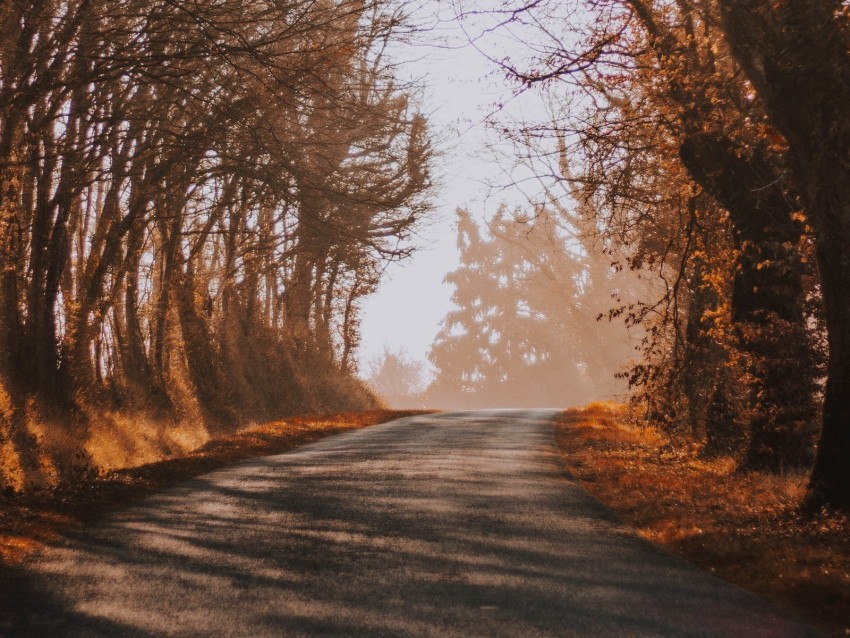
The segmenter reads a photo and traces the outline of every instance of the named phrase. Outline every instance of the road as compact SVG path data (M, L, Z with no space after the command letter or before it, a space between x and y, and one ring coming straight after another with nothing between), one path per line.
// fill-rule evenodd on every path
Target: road
M329 438L287 454L248 461L201 477L125 510L42 556L30 567L39 605L12 633L22 636L523 636L817 636L816 631L788 620L757 597L689 566L642 541L567 475L555 447L550 423L555 411L526 410L455 413L413 417Z

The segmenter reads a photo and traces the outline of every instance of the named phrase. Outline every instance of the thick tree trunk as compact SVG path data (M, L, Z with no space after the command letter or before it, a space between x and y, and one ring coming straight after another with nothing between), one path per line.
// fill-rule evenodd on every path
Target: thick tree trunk
M40 254L40 258L31 260L32 274L28 294L28 311L26 323L27 342L30 352L27 380L30 391L51 401L62 403L70 400L68 384L60 369L59 345L57 332L56 311L60 279L67 263L68 245L67 221L74 203L71 194L66 189L68 185L60 183L58 188L61 196L46 205L47 210L57 209L50 231L33 235L33 254ZM39 211L38 217L53 217L49 212Z
M798 247L802 232L800 225L791 219L792 209L777 171L755 149L748 158L740 156L728 140L703 134L690 136L681 146L681 158L690 175L730 213L734 240L740 254L732 292L732 317L742 349L749 355L753 403L749 443L742 468L778 471L788 467L802 467L810 464L813 442L809 429L816 416L814 397L816 390L814 345L806 323L804 308L803 263Z
M180 221L177 215L169 222L160 219L159 228L162 247L159 262L156 266L157 271L156 284L156 299L151 320L153 328L152 332L151 357L153 380L160 388L166 389L168 385L166 359L166 350L169 310L171 306L175 274L179 252L179 237Z
M817 254L828 335L829 357L822 430L809 488L809 503L850 508L850 122L846 115L850 102L850 55L845 34L835 14L840 4L824 0L720 0L724 31L734 54L765 104L774 122L788 140L794 162L794 170L805 206L816 232Z
M124 290L122 309L123 339L118 343L123 372L132 391L144 393L144 400L157 394L158 388L153 387L153 381L150 366L145 349L141 323L139 319L138 299L139 289L139 270L141 259L141 251L145 229L141 223L137 223L130 231L127 242L127 256L125 261Z
M180 273L175 283L176 293L176 302L186 360L193 385L201 404L223 425L231 425L237 418L233 404L232 391L222 370L219 354L211 331L203 313L199 308L195 279L190 267L185 273Z
M850 508L850 223L845 223L842 228L834 228L830 234L818 238L818 258L828 334L829 354L828 373L823 411L823 424L815 463L810 482L810 502L814 505L825 503ZM845 188L843 209L850 215L850 192ZM850 184L850 171L843 178L844 185Z
M316 352L316 335L312 319L320 250L321 239L310 225L315 222L308 221L300 224L298 230L298 242L292 276L287 286L286 311L287 331L292 341L295 358L300 364L305 364L312 360Z
M21 260L22 234L21 222L17 208L18 194L18 181L9 168L4 166L11 157L0 145L0 377L19 380L21 368L21 348L23 341L23 326L20 314L19 291L19 272Z

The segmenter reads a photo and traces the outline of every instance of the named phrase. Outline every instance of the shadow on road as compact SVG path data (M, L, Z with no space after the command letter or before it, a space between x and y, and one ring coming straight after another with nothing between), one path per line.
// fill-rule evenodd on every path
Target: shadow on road
M759 599L662 554L620 526L608 511L563 475L544 415L534 413L423 417L327 440L294 454L261 459L202 477L125 512L43 557L32 580L19 575L27 603L18 608L12 635L384 635L417 636L524 635L782 636L818 634L784 619Z

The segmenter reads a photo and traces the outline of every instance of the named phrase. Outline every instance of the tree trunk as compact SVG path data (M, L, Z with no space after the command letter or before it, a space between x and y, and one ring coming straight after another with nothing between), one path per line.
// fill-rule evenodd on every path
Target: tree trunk
M739 155L728 140L698 133L687 138L681 147L681 158L690 175L730 213L733 235L740 254L732 292L732 315L741 348L749 355L753 402L749 443L741 468L775 471L810 465L813 442L810 429L816 415L814 397L816 390L814 345L806 323L804 308L803 264L799 250L802 228L791 219L792 210L780 176L757 148L746 157Z
M823 415L823 422L816 458L809 485L809 500L814 506L821 503L850 508L850 223L845 223L843 228L835 228L832 236L818 237L818 258L828 334L829 357ZM850 214L850 193L844 188L842 208ZM850 172L846 172L842 182L850 185ZM829 199L840 194L833 192L823 198Z
M136 223L128 237L124 279L123 322L124 327L123 340L119 345L124 374L131 386L149 395L154 394L153 381L149 364L145 350L138 308L139 272L145 228L141 223Z
M299 223L297 245L292 277L287 286L287 306L286 311L287 330L292 341L295 358L301 364L305 364L313 358L316 348L316 336L311 317L314 303L321 239L314 228L310 228L312 221Z
M168 384L166 365L166 348L168 324L168 316L172 301L172 294L174 286L175 272L178 267L180 230L181 220L176 213L170 221L160 220L159 225L160 239L162 248L157 267L156 298L153 315L151 321L153 326L152 335L151 354L153 378L158 387L166 389Z
M821 436L810 481L808 501L811 505L825 504L850 509L850 121L847 117L847 107L850 102L850 57L845 36L836 14L838 3L821 0L720 0L724 32L735 56L747 74L773 120L788 141L794 162L794 171L804 204L815 230L818 262L828 335L829 357Z
M175 282L176 302L180 324L184 350L191 379L200 402L223 425L232 425L237 419L232 400L232 391L221 369L220 359L214 339L203 312L199 308L195 279L189 263L185 272L179 272Z
M4 147L5 143L0 139L0 377L19 380L21 368L21 346L23 342L23 327L20 314L19 291L19 271L21 259L22 233L18 207L18 177L7 167L12 154Z

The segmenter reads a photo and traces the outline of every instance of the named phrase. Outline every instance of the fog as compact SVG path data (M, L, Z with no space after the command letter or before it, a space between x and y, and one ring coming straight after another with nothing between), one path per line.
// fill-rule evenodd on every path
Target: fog
M387 348L369 361L367 376L374 389L392 406L455 409L518 407L564 407L602 400L622 400L628 388L623 375L631 362L641 335L636 329L627 329L624 320L646 286L636 273L619 268L603 250L604 243L576 216L556 207L509 208L504 205L489 222L479 222L468 210L458 209L455 226L461 263L444 278L452 288L451 305L427 354L433 371L429 378L425 365L402 348Z

